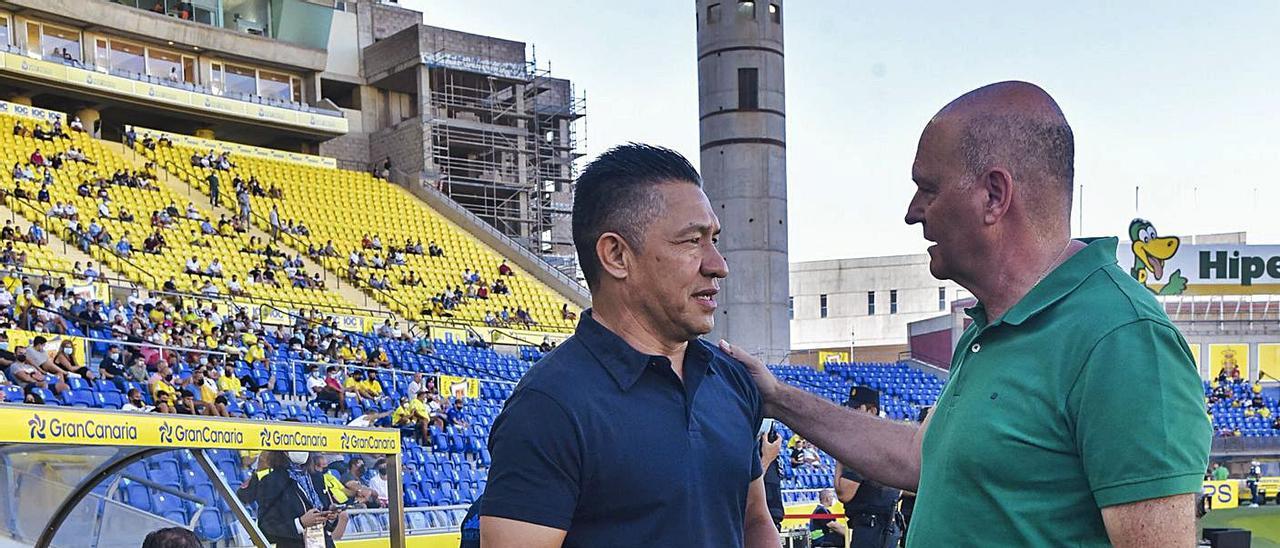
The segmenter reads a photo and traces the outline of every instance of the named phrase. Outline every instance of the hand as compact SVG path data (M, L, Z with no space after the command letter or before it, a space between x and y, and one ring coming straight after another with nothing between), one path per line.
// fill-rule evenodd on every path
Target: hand
M329 519L328 512L313 508L308 510L299 518L302 526L306 528L325 523Z
M768 369L761 360L749 354L739 347L721 339L719 343L719 348L731 357L745 365L747 370L756 384L765 404L766 415L768 415L769 406L777 396L782 384Z
M780 436L776 437L771 443L768 439L768 433L761 438L761 462L767 465L776 459L780 453L782 440Z

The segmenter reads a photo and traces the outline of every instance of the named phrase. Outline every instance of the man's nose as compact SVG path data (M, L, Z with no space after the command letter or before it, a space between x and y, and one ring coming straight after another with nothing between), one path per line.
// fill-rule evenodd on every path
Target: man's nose
M721 252L714 245L710 245L710 251L704 258L702 265L702 273L710 277L717 278L726 278L729 274L727 261Z

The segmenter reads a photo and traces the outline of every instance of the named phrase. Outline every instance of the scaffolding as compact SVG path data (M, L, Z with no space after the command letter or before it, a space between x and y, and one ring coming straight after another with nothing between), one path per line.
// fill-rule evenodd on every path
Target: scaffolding
M422 56L430 81L427 118L430 129L431 173L439 189L480 218L540 255L571 254L572 241L568 229L577 159L581 158L576 122L585 115L585 96L578 96L569 80L553 78L548 70L537 68L535 62L517 63L471 58L448 52Z

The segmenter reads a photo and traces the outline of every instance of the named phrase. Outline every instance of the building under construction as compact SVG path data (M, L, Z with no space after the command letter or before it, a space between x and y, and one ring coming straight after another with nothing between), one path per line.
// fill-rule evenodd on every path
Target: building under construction
M322 144L319 152L336 157L349 167L379 171L389 157L391 178L421 193L441 192L506 235L552 262L573 256L570 222L575 162L581 155L577 126L584 115L585 100L567 79L554 78L527 53L525 43L424 25L420 13L389 4L353 2L354 11L334 14L333 34L347 33L358 46L358 64L336 63L331 49L329 66L322 76L322 94L346 112L352 128L347 135Z

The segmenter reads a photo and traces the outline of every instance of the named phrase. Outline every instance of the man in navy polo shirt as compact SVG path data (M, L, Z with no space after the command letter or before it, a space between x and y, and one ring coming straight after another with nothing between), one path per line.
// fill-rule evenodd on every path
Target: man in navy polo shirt
M575 335L545 357L526 374L492 427L490 445L493 461L481 510L481 539L486 548L564 546L741 546L777 548L780 541L767 509L756 435L762 419L760 395L747 373L718 349L698 338L712 330L718 280L728 275L727 264L715 245L720 226L694 169L681 155L663 148L632 144L608 150L586 168L576 183L572 233L594 306L583 313Z

